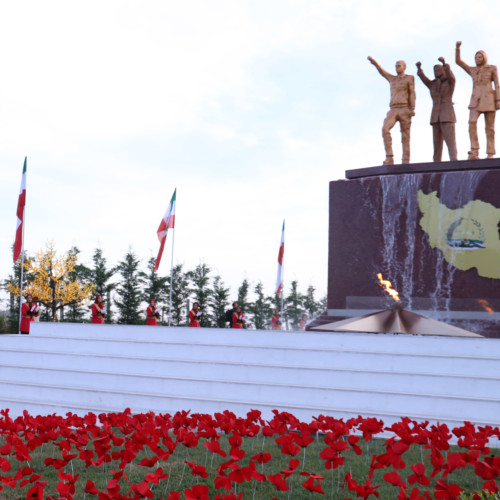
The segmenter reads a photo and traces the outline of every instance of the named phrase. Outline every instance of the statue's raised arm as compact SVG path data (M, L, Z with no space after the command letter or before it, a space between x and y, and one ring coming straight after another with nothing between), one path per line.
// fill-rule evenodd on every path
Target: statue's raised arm
M394 76L389 73L382 68L377 61L370 56L367 57L371 64L373 64L381 75L382 76L388 80L390 80L390 77Z
M456 64L461 67L470 75L471 75L471 69L461 58L461 51L460 49L462 41L457 41L456 43L456 47L455 56Z

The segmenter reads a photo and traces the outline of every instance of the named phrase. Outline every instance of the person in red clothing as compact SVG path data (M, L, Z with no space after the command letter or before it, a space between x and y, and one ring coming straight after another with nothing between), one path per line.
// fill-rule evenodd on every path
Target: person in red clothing
M243 315L241 306L236 306L236 310L233 314L232 323L232 328L237 329L243 329L245 323L244 314Z
M35 310L33 316L33 322L39 322L40 318L40 303L38 297L34 296L36 297L33 297L33 303L35 307Z
M279 309L275 309L273 315L271 319L272 325L272 330L281 330L281 321L279 311Z
M189 327L200 327L200 322L202 313L199 309L199 304L200 303L196 302L193 304L193 308L189 313L189 318L190 320Z
M156 306L156 300L153 298L150 299L150 304L147 309L147 316L146 325L154 326L158 326L157 320L160 318L160 314L158 309Z
M30 324L33 320L37 310L36 306L33 302L32 295L28 293L25 297L26 298L26 302L22 304L21 311L21 315L20 330L21 334L30 334Z
M107 311L105 305L102 300L102 295L97 293L94 304L92 306L92 318L91 323L96 324L104 324L104 320L106 316Z
M300 330L305 330L305 327L307 323L307 315L305 314L304 313L300 322Z

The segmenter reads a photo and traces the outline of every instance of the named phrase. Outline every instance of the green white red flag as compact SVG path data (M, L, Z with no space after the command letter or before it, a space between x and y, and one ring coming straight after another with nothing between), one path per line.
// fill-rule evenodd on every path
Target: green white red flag
M25 157L23 169L22 178L17 208L17 220L16 233L14 247L13 259L14 263L17 261L20 255L23 248L23 235L24 213L25 206L26 200L26 182L27 162L27 158Z
M169 228L175 228L175 217L176 195L176 189L175 189L168 208L164 215L162 220L157 231L158 238L161 244L154 268L155 271L158 270L160 263L166 239L167 233Z
M275 291L276 289L276 294L279 296L281 292L282 284L282 269L283 265L284 247L284 239L285 221L283 221L283 225L282 230L281 239L278 257L278 268L276 286Z

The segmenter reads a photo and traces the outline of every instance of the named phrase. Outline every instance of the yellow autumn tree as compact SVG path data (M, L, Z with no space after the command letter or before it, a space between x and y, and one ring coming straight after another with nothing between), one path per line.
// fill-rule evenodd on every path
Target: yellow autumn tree
M52 319L56 321L56 314L58 310L67 305L79 304L89 299L95 290L93 285L83 283L74 277L77 263L77 256L71 253L64 256L58 256L53 242L48 242L44 250L40 250L35 257L28 260L24 263L24 273L30 275L30 281L23 289L23 294L30 293L52 312ZM7 287L10 292L19 298L20 292L20 286L9 281Z

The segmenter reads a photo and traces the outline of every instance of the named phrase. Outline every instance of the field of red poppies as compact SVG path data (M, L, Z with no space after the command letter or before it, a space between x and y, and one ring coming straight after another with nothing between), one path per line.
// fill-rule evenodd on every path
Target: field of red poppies
M179 412L174 415L149 413L133 415L129 410L120 413L55 416L31 416L26 411L22 417L11 418L7 409L0 412L0 499L89 499L110 500L151 498L175 500L306 499L316 498L355 499L381 498L404 500L474 498L497 498L500 472L500 450L488 446L500 439L500 427L479 427L467 422L455 428L402 418L398 423L386 427L381 420L359 417L345 421L321 415L308 422L301 422L290 413L274 411L274 418L264 421L259 410L251 410L244 419L228 411L211 415Z

